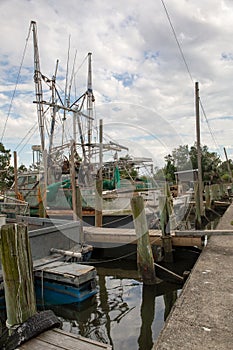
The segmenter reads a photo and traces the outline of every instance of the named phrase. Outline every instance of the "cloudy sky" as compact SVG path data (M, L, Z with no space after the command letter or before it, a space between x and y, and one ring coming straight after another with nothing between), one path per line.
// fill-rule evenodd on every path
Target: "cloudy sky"
M32 34L29 30L31 19L37 22L41 72L51 78L55 70L56 60L59 59L57 78L61 96L64 96L67 61L69 47L69 64L68 79L70 83L73 69L71 100L85 92L87 69L87 53L92 51L93 87L95 98L94 117L103 119L106 138L126 145L135 156L153 157L156 165L161 165L165 156L175 148L182 144L194 145L195 139L195 114L194 91L195 81L199 82L201 102L205 113L201 110L201 142L211 150L220 154L224 160L223 146L227 150L229 158L233 158L232 134L233 130L233 25L233 0L147 0L143 1L131 0L0 0L1 24L0 50L0 139L6 147L19 152L19 161L27 164L32 162L30 146L39 142L33 77L33 47ZM72 117L67 116L68 131ZM67 141L70 135L69 130L66 135ZM169 19L176 34L175 38ZM44 100L49 96L46 90ZM58 119L56 127L60 127Z

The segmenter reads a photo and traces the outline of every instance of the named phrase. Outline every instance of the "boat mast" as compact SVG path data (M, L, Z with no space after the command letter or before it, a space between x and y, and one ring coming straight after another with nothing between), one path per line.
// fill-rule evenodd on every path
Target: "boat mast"
M52 96L52 114L50 134L49 141L49 155L50 157L53 145L54 130L55 126L56 116L57 109L56 102L56 87L55 89L56 78L58 67L58 65L59 61L57 60L56 64L55 73L53 77L52 78L51 84Z
M39 127L41 142L41 150L43 154L45 147L44 124L44 114L43 105L42 101L43 101L42 81L40 69L40 63L39 54L38 43L37 28L36 23L35 21L31 21L31 23L33 34L34 56L34 77L37 107L37 111Z
M91 158L91 149L92 133L92 129L93 111L93 107L94 97L92 87L92 70L91 59L92 53L89 52L88 55L88 71L87 90L87 104L88 124L88 159L90 164Z

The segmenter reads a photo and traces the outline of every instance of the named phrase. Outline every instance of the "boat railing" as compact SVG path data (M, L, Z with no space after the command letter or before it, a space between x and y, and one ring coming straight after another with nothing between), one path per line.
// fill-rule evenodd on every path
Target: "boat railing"
M16 215L29 215L29 203L10 196L3 195L3 200L4 201L0 202L0 213L2 214L6 214L8 218L9 217L16 217Z

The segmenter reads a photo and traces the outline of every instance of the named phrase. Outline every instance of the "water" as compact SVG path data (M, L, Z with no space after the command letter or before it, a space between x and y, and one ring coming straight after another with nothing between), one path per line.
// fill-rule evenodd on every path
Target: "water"
M164 324L166 318L180 291L180 286L163 282L162 284L154 286L145 286L138 280L129 276L137 277L137 271L118 268L97 268L98 274L98 286L99 290L96 296L80 305L75 304L53 307L54 312L60 317L63 322L63 329L70 332L95 340L105 343L111 344L114 350L130 349L135 350L151 350L154 342L158 336Z

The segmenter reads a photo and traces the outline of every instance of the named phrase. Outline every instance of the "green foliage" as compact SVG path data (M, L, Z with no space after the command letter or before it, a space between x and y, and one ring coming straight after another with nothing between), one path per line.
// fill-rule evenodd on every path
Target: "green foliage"
M11 157L10 150L5 149L4 145L1 142L0 144L0 192L2 192L9 188L10 188L13 183L14 179L14 169L11 165L10 167L10 161Z
M191 169L192 165L190 161L189 149L188 145L180 145L180 146L172 151L172 156L174 160L174 164L177 170L178 171L182 171Z
M155 167L154 172L154 177L156 181L164 181L165 179L164 167L163 169L161 169L157 167Z
M11 157L11 152L8 148L7 150L1 142L0 145L0 192L3 192L10 188L13 184L14 180L14 167L10 165ZM18 167L18 172L21 173L27 171L27 169L24 165L20 165L19 169Z
M164 170L165 177L167 182L174 183L175 181L175 176L176 168L174 159L170 154L165 157L166 164Z
M220 169L219 167L221 163L220 157L218 156L216 152L211 152L209 151L207 146L206 145L201 147L201 155L202 177L204 182L215 183L221 182L220 181ZM197 150L196 145L195 145L190 148L190 159L194 170L198 168L197 154Z
M188 145L181 145L173 150L171 156L170 154L165 157L165 167L161 169L155 168L155 179L162 179L162 175L163 173L167 181L175 183L175 177L174 173L177 171L182 171L196 169L198 168L197 151L196 143L189 149ZM202 177L204 182L211 183L219 183L223 181L229 181L230 177L227 162L221 162L220 158L216 152L210 152L207 146L205 145L201 147L201 152L202 156L201 160L202 170ZM231 160L229 160L231 171L231 177L233 173L233 164Z
M27 169L25 165L21 164L18 168L18 173L22 173L27 171Z
M138 172L135 165L133 161L131 161L131 157L127 154L125 157L120 157L119 160L118 165L120 170L120 174L122 179L124 178L127 179L131 178L135 179L138 175Z
M233 163L231 159L230 158L228 163L227 161L222 162L219 168L220 174L221 174L221 178L223 182L230 182L233 177Z

